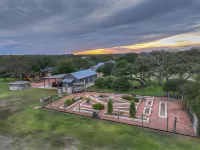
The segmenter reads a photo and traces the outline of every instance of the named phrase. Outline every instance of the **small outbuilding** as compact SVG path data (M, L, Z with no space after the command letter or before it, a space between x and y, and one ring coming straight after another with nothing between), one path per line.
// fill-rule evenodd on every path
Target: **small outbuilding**
M52 76L53 68L51 67L47 67L43 69L40 69L40 73L39 71L40 77L47 77Z
M28 81L17 81L15 82L9 83L9 90L24 90L25 88L29 88L30 86L30 82Z

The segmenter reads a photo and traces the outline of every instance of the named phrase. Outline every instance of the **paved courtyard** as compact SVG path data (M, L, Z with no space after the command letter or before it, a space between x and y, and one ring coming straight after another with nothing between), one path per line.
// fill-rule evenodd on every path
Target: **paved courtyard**
M124 123L130 124L131 125L135 125L142 126L165 131L174 132L174 123L175 117L177 118L176 127L176 132L182 134L193 136L195 136L194 130L192 126L188 116L185 111L181 109L180 105L176 102L168 101L167 98L157 97L145 97L145 99L141 99L136 105L136 118L131 118L129 115L129 111L130 101L123 99L121 94L100 93L90 92L86 92L84 93L74 94L65 97L59 100L45 106L47 108L62 111L67 113L71 113L76 114L92 117L92 113L96 111L92 108L92 104L99 103L104 104L105 108L103 110L99 110L98 113L101 119ZM76 97L81 97L83 98L75 102L71 106L64 107L64 102L69 98L73 98ZM113 115L109 115L105 112L107 112L107 102L109 99L113 99ZM86 103L86 97L90 97L91 100L90 103ZM108 96L103 98L99 96L102 94ZM120 115L118 116L118 111Z

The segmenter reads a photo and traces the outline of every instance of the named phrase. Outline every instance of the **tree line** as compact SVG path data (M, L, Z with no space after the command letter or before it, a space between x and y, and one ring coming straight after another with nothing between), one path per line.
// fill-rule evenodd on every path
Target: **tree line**
M99 62L104 62L109 60L114 59L114 55L109 55L89 56L85 56L65 55L16 55L8 55L4 56L0 56L0 77L4 77L5 78L9 77L13 77L17 78L23 74L34 76L38 76L41 68L42 69L43 69L47 67L53 67L54 69L53 74L68 73L70 73L79 70L87 69L94 65L95 65Z
M169 50L157 50L147 54L147 55L128 54L123 56L124 57L119 58L116 64L110 63L109 62L104 65L97 70L97 72L103 72L105 76L112 76L118 78L118 80L122 80L122 78L125 78L130 81L137 81L140 83L141 87L147 87L150 83L151 85L152 78L156 80L160 86L167 82L169 79L174 78L182 80L192 80L194 76L195 76L200 72L199 68L200 64L200 49L198 48L193 48L190 50L185 51Z

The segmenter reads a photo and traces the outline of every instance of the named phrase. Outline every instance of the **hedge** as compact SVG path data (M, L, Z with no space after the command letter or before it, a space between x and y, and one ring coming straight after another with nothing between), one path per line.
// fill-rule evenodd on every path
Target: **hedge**
M133 100L133 97L128 95L123 95L122 98L126 100L130 100L129 101Z
M71 105L73 103L72 99L68 99L65 101L65 105Z
M95 104L93 104L92 107L96 110L103 110L104 109L104 105L99 103Z
M138 103L140 99L135 97L133 97L133 100L136 102L134 103Z

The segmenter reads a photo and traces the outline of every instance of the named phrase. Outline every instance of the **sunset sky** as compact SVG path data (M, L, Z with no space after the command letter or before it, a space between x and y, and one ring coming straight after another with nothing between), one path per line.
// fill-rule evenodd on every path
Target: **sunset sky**
M134 52L151 51L155 49L168 48L174 48L182 50L192 47L196 47L200 46L200 0L33 0L0 0L0 54L66 54L70 53L77 54L98 54L121 53Z

